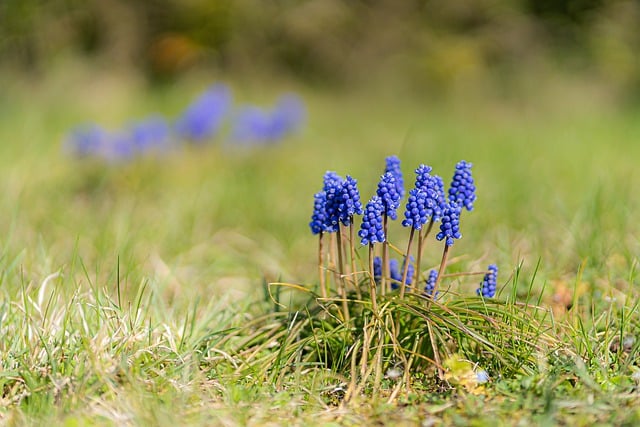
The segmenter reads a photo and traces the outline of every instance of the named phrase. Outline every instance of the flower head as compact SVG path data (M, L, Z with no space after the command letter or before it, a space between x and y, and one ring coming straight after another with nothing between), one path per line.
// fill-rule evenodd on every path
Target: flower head
M359 191L357 187L357 180L348 175L346 178L341 184L340 192L338 196L338 204L337 208L339 221L346 226L350 225L354 214L362 214L363 212Z
M217 84L212 86L208 89L189 106L178 119L175 125L175 129L178 135L183 138L192 142L204 142L214 136L220 128L223 120L227 113L231 105L231 97L229 88L225 85L221 84Z
M463 206L469 211L473 210L473 204L476 199L476 189L471 171L472 164L462 160L456 166L456 168L451 185L448 192L450 201L454 201Z
M144 154L152 150L167 148L170 140L170 131L169 126L165 120L159 116L152 116L138 122L131 124L128 130L129 138L134 149L140 154Z
M390 276L392 280L391 284L391 288L395 290L399 288L402 281L405 266L407 261L406 256L401 266L399 266L399 262L395 259L391 259L389 264L390 268ZM414 272L414 265L410 262L408 267L406 280L405 283L407 285L411 285Z
M377 242L380 243L384 242L386 238L384 233L382 216L384 208L382 201L379 196L374 196L367 204L364 211L361 228L358 234L361 239L362 245L372 244Z
M432 297L435 288L435 284L438 276L438 274L437 270L433 269L431 270L430 271L429 276L425 283L424 294L429 297Z
M324 176L324 183L323 190L325 194L325 231L330 232L337 232L339 228L340 214L340 208L342 201L342 195L343 179L333 171L327 171Z
M374 269L374 280L378 283L379 283L382 276L382 262L381 257L378 256L374 257L373 265Z
M326 219L326 211L325 207L326 201L326 193L323 191L314 194L314 207L312 216L309 225L313 234L317 234L321 233L325 231Z
M110 139L110 135L108 131L99 125L95 124L86 124L75 128L71 131L65 144L65 148L71 152L74 156L81 157L98 157L102 155Z
M486 298L491 298L495 296L497 283L497 278L498 268L496 264L492 264L488 266L489 272L485 274L481 283L479 287L476 291L477 295L481 295Z
M396 211L400 204L400 196L397 190L395 177L391 172L387 172L382 176L377 189L377 194L383 204L384 212L387 216L394 220L398 217Z
M462 236L459 230L459 217L461 209L459 205L455 201L451 201L446 205L441 219L440 232L435 236L438 241L445 239L445 243L448 247L454 244L454 239L460 239Z
M402 172L400 166L401 163L398 157L393 155L386 158L385 161L386 162L385 173L390 173L395 177L396 190L401 200L404 196L404 184Z
M303 123L305 118L305 108L301 99L293 94L285 94L279 98L271 114L270 133L270 137L277 140L282 138L291 133L296 131Z
M431 167L424 165L420 165L416 170L416 184L415 188L411 190L406 204L405 219L402 224L406 227L412 227L419 230L432 217L434 221L439 219L442 213L442 201L445 199L438 180L439 177L430 175Z

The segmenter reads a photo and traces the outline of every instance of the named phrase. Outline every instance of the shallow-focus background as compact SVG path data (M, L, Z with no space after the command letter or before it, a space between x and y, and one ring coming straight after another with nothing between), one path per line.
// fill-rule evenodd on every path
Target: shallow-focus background
M632 270L640 247L637 219L640 121L640 3L635 1L411 0L203 1L4 0L0 5L0 240L4 256L24 283L37 282L54 270L113 290L118 273L128 292L149 281L169 299L226 293L251 294L264 279L314 283L316 241L308 229L314 192L319 190L325 169L356 176L365 202L373 192L387 155L399 155L408 185L418 164L427 163L448 182L458 159L473 162L479 198L474 212L463 219L463 238L455 247L452 269L477 269L496 261L506 274L521 262L531 271L541 259L540 281L572 281L584 262L584 280L613 287ZM295 93L305 104L305 121L299 130L276 144L237 148L218 135L200 147L186 145L165 155L113 163L74 157L64 148L70 131L82 123L96 123L113 130L154 113L173 119L202 91L214 83L228 84L235 104L271 105L283 93ZM399 246L407 236L398 225L391 237ZM438 249L433 248L428 262L438 263Z

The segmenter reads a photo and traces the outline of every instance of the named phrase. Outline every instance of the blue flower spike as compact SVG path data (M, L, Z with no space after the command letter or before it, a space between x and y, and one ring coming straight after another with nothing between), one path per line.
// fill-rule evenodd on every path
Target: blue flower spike
M392 280L391 285L391 289L395 290L399 288L402 281L402 277L406 262L406 257L400 267L398 260L394 259L390 259L390 276ZM408 286L412 284L412 280L414 273L414 266L412 262L409 262L408 268L408 272L405 284Z
M383 206L384 212L387 216L393 220L397 219L397 210L400 205L400 196L397 190L396 183L396 179L391 172L387 172L382 176L377 189L377 195L380 199Z
M178 119L175 124L175 131L181 137L193 143L203 143L213 138L221 128L224 119L230 110L231 104L231 93L228 87L222 84L215 84L206 90L202 95L192 102Z
M376 243L383 243L386 239L383 227L383 220L382 215L384 210L384 206L380 197L374 196L367 204L364 210L363 218L360 230L358 234L361 239L361 244L364 245Z
M429 276L426 281L424 291L425 295L431 298L433 296L435 285L438 275L438 274L437 270L433 269L431 270L430 271Z
M471 170L473 164L463 160L457 163L451 185L448 192L449 196L449 201L454 201L469 211L473 211L473 204L476 199L476 189Z
M401 165L401 162L397 156L393 155L386 158L385 161L386 162L385 173L390 173L394 176L396 185L396 189L400 199L404 198L404 182L402 173L400 165Z
M496 264L492 264L487 267L489 272L485 274L481 283L479 287L476 291L477 295L481 295L485 298L492 298L495 296L497 284L497 278L498 268Z
M432 217L434 221L439 219L442 214L442 205L444 198L443 191L440 184L439 177L430 175L431 167L424 165L420 165L416 170L416 181L415 188L410 191L406 206L405 219L402 224L406 227L412 227L418 230Z
M357 180L348 175L346 178L341 184L338 207L337 206L339 220L343 225L348 226L350 225L354 214L360 215L364 212L360 200L360 194L357 185Z
M440 241L444 239L447 246L452 246L455 240L461 238L462 236L459 230L459 219L461 208L455 201L451 201L447 205L443 212L441 220L440 231L436 236L436 240Z
M326 211L325 207L326 201L326 193L323 191L314 194L314 207L312 216L309 225L311 229L312 234L319 234L325 231L326 217Z

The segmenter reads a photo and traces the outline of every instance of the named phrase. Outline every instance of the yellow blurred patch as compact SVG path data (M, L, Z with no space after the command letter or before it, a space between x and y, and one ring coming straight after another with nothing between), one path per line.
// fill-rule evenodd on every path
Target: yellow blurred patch
M470 393L476 395L485 394L485 387L478 382L478 376L474 370L474 364L457 354L456 353L442 363L446 370L444 377L445 380L457 388L461 388Z

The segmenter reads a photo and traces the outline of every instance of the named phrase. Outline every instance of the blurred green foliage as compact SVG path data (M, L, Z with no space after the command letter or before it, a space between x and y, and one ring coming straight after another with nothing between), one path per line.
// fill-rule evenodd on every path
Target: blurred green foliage
M228 71L272 72L289 74L309 80L333 83L351 83L366 77L389 76L389 72L417 87L446 90L458 86L467 87L488 79L503 80L524 70L551 65L600 77L623 94L640 93L640 34L637 30L640 19L640 3L632 0L326 0L153 0L132 2L124 0L3 0L0 4L0 65L39 71L45 69L50 62L68 54L79 54L142 70L151 78L173 77L193 67L206 66Z

